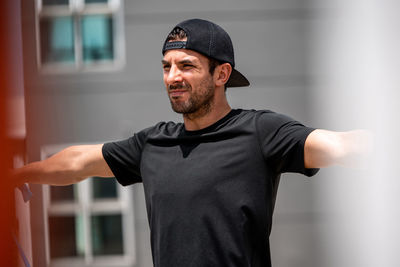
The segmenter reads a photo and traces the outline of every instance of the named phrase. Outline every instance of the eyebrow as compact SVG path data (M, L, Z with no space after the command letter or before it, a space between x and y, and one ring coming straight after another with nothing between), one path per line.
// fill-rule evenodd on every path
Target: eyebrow
M185 64L190 63L188 64L193 64L195 63L191 60L186 59L186 60L179 61L180 64Z
M178 62L180 64L195 64L195 62L191 60L187 59L185 59ZM161 62L163 65L168 65L171 64L167 61L163 59Z

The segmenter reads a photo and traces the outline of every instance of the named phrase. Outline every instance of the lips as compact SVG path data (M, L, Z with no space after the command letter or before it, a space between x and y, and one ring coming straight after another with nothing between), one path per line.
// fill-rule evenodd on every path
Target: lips
M185 92L186 94L187 90L181 89L177 89L173 90L169 90L169 92L170 96L176 98L182 96Z

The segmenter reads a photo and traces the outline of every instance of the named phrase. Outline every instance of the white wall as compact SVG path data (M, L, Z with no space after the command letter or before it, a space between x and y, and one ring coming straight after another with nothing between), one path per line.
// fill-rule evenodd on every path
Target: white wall
M314 192L316 199L316 207L323 219L319 227L318 241L321 245L316 253L323 255L320 266L337 267L399 266L400 232L399 228L400 216L399 202L400 194L399 165L397 161L400 145L399 138L400 128L398 123L400 111L398 102L400 98L399 87L399 39L398 29L400 25L398 14L400 5L394 1L369 0L365 1L350 1L336 0L330 2L331 8L321 23L313 24L313 71L315 79L313 89L314 119L327 128L346 130L354 128L368 128L374 136L375 142L370 159L362 170L338 168L332 168L326 171Z

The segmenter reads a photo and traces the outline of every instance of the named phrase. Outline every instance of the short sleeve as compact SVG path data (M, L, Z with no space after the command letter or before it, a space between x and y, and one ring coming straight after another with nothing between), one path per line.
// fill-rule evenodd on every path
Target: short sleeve
M129 138L124 140L113 142L109 142L104 144L102 150L103 156L114 175L119 183L124 186L140 182L142 182L141 174L140 169L140 164L143 145L144 141L144 137L142 132L141 132Z
M258 116L257 123L257 129L260 140L262 152L266 161L277 173L292 172L301 173L308 176L312 176L318 172L318 169L307 169L304 165L304 147L306 139L311 132L316 129L307 127L295 120L287 116L272 112L263 112Z

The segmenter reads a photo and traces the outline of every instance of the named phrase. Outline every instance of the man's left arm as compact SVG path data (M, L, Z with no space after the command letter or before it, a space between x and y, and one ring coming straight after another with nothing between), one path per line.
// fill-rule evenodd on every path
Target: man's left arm
M356 130L344 132L339 132L317 129L310 133L305 141L304 154L304 162L306 168L320 168L335 165L341 165L353 167L364 167L371 150L372 145L372 134L365 130Z

